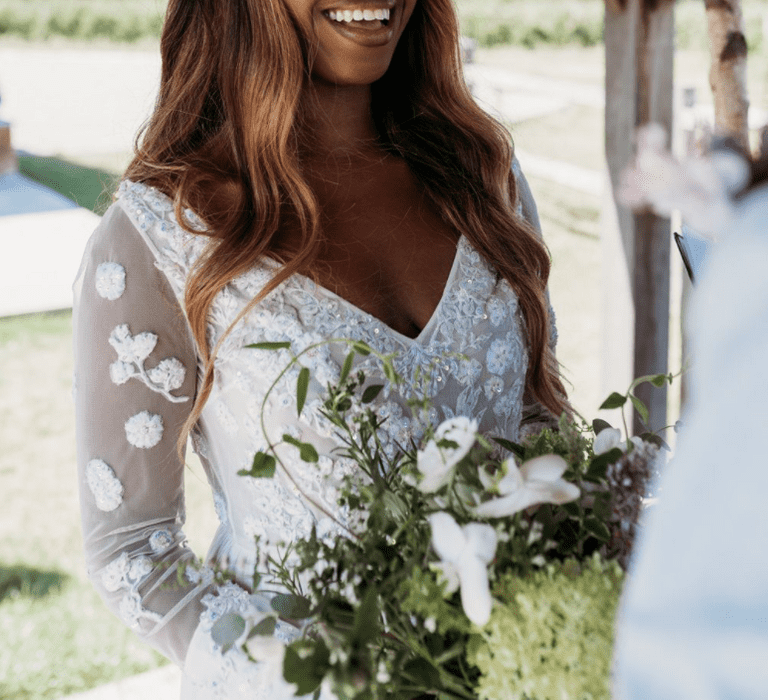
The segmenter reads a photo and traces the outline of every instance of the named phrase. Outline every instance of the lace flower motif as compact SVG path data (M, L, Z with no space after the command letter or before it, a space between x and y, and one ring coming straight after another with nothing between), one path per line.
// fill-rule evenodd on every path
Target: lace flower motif
M118 508L122 502L124 487L116 477L113 470L102 459L93 459L86 464L85 474L87 483L96 501L97 506L101 511L110 512Z
M149 539L149 544L154 554L161 554L168 550L173 545L174 541L172 533L168 530L163 529L161 530L157 530L153 532Z
M112 262L103 262L97 268L95 278L95 285L97 292L101 297L110 301L114 301L121 297L125 290L126 284L126 275L125 270L122 265Z
M137 631L140 629L140 619L145 619L155 622L160 622L163 618L159 614L144 609L141 603L141 597L138 591L140 585L153 569L152 560L146 556L130 557L127 552L123 552L119 557L108 564L102 572L101 577L102 584L107 591L113 593L123 590L127 591L118 605L121 618L128 626Z
M153 391L162 395L172 403L180 403L188 401L190 397L182 396L178 397L171 395L170 391L180 388L184 382L186 371L183 364L176 358L166 358L155 367L147 371L144 367L144 363L156 346L159 337L155 333L147 332L132 336L128 324L120 324L112 332L108 341L118 353L118 360L110 365L110 376L113 382L118 385L124 384L134 377L140 380Z
M161 416L144 411L131 417L125 424L126 437L129 443L135 447L146 449L156 446L162 438L164 428Z

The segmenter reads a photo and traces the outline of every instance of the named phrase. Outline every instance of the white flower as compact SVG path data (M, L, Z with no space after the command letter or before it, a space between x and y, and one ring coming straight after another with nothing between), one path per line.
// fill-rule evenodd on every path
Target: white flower
M494 529L486 524L473 523L460 527L448 513L440 512L429 516L432 533L432 545L442 561L453 566L458 573L461 590L462 606L466 615L471 621L480 626L486 625L490 617L492 602L488 580L487 567L496 555L497 538Z
M146 449L151 448L158 444L162 438L163 432L163 425L162 418L158 415L144 411L135 415L126 421L125 426L126 437L129 443L135 447Z
M594 441L593 448L595 455L600 455L606 453L615 448L624 449L625 445L622 439L621 431L613 428L605 428L597 435Z
M111 379L116 385L120 385L124 384L136 374L131 364L118 360L110 365L110 375Z
M117 509L122 502L122 498L124 491L123 485L116 477L113 470L103 460L93 459L86 464L85 473L86 481L96 501L97 506L101 511L109 512Z
M126 276L125 269L120 264L112 262L107 262L100 264L97 268L95 278L95 286L98 294L103 298L112 301L121 297L125 290L125 284Z
M542 503L562 504L576 499L580 494L579 488L561 478L567 467L567 463L561 457L554 455L545 455L526 461L519 470L513 460L508 460L503 463L503 477L496 483L481 469L480 477L486 487L499 493L501 498L491 500L481 504L473 510L478 517L493 518L510 516L531 506Z
M438 577L438 583L444 585L444 595L448 597L452 596L460 587L460 581L458 569L452 564L448 562L436 562L429 565L430 570L434 571Z
M465 417L459 416L443 422L436 430L434 439L430 440L424 449L417 452L417 467L423 478L419 486L420 490L426 493L434 492L450 481L454 468L469 452L476 440L478 422ZM440 447L439 443L445 440L456 443L457 447Z
M147 373L150 380L155 384L163 388L166 392L178 389L182 386L185 378L186 372L184 365L176 358L171 357L163 360L154 368L150 369Z
M152 352L157 344L158 338L156 334L148 332L141 333L135 336L131 335L128 324L120 324L112 332L109 338L109 342L117 352L120 360L129 363L136 363L141 364Z

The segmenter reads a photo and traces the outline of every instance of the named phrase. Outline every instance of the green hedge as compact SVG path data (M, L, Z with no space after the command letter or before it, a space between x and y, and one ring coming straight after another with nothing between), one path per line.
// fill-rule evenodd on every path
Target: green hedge
M84 41L99 39L117 42L156 41L160 34L167 0L0 0L0 36L12 36L35 41L45 40L53 37ZM456 0L464 33L487 47L509 44L526 46L532 48L538 45L570 45L593 46L602 43L604 7L603 0ZM678 0L678 45L682 48L705 48L708 42L705 12L701 0ZM752 50L761 50L765 42L763 20L768 13L768 0L744 0L748 42Z

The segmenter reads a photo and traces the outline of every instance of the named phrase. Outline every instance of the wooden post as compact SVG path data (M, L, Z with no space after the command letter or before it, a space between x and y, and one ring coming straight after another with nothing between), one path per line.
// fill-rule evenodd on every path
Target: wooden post
M0 175L10 172L16 171L18 166L16 156L12 147L11 138L10 126L7 122L0 121Z
M611 390L622 391L633 377L668 372L670 281L670 222L651 214L633 214L616 200L621 173L633 158L635 133L638 126L651 122L660 123L671 135L673 123L674 0L606 0L606 154L609 186L603 213L604 285L604 380ZM650 427L655 430L666 426L666 390L644 385L636 393L650 408ZM643 432L636 416L634 431Z

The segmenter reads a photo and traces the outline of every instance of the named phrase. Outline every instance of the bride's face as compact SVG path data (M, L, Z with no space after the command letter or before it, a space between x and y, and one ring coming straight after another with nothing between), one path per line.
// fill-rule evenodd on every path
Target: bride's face
M313 78L338 85L369 85L381 78L389 67L397 45L413 13L417 0L283 0L312 47L317 48L313 71Z

